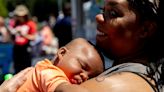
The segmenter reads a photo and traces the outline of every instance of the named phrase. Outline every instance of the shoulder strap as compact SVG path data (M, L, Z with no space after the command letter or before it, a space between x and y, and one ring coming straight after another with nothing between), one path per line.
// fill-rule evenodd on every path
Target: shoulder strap
M146 81L147 81L148 84L153 88L154 92L160 92L156 89L158 88L155 86L146 78L144 77L148 75L147 68L148 70L148 67L142 64L136 63L123 63L125 64L121 64L108 69L108 70L105 71L96 78L98 80L103 80L103 78L108 77L114 74L114 73L125 72L130 72L135 74L141 77Z

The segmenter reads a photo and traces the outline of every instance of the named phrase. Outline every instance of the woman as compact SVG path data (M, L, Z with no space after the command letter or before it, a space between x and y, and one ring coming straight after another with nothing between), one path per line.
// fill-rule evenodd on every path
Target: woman
M159 20L160 15L158 15L159 1L157 0L105 0L105 5L103 9L103 13L96 16L97 24L97 45L102 48L102 49L108 57L114 60L114 64L113 67L107 70L99 76L95 78L89 80L85 82L79 86L70 87L70 90L65 90L61 92L80 92L83 88L86 92L86 88L90 92L147 92L163 92L164 77L162 72L164 71L164 64L162 59L163 57L162 52L163 54L163 47L160 41L162 38L163 33L160 27L161 26Z
M158 18L160 17L158 8L159 8L159 0L105 0L105 5L103 9L103 13L96 16L97 24L97 32L98 30L97 39L97 43L104 51L108 57L114 59L114 67L107 70L99 76L86 82L82 85L94 92L121 92L163 92L162 87L164 83L164 77L162 72L164 71L163 54L163 48L161 40L162 39L163 31L160 27L160 22Z
M108 57L114 60L114 64L112 68L108 69L97 77L89 80L81 84L81 86L86 88L90 92L163 92L164 77L162 72L164 71L164 64L162 59L163 57L163 47L160 41L162 38L163 33L160 27L158 18L159 18L158 12L159 4L159 0L105 0L105 5L103 9L103 13L96 16L97 24L97 45L102 48L102 49ZM77 86L75 91L65 90L61 92L77 92L80 90Z

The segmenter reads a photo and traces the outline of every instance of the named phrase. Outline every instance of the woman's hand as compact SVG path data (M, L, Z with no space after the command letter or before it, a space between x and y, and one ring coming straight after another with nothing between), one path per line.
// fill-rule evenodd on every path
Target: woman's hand
M0 87L0 92L16 92L19 87L26 81L26 76L25 75L34 67L30 67L28 68L27 68L23 70L17 74L12 78L8 80L3 82Z

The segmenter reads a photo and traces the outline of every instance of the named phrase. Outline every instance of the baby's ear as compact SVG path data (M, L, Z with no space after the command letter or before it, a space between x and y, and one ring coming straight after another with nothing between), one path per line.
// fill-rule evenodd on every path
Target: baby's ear
M65 47L61 47L58 51L57 53L58 57L61 57L65 55L65 53L69 50Z
M66 52L68 51L66 47L61 47L60 49L59 47L58 53L57 51L56 57L54 61L55 61L54 64L57 65L59 61L61 61Z

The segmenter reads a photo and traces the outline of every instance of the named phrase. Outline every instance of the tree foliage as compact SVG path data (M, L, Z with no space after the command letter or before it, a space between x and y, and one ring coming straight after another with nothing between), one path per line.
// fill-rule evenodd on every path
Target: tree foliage
M8 15L8 11L6 7L6 3L5 0L0 0L0 16L6 17Z

